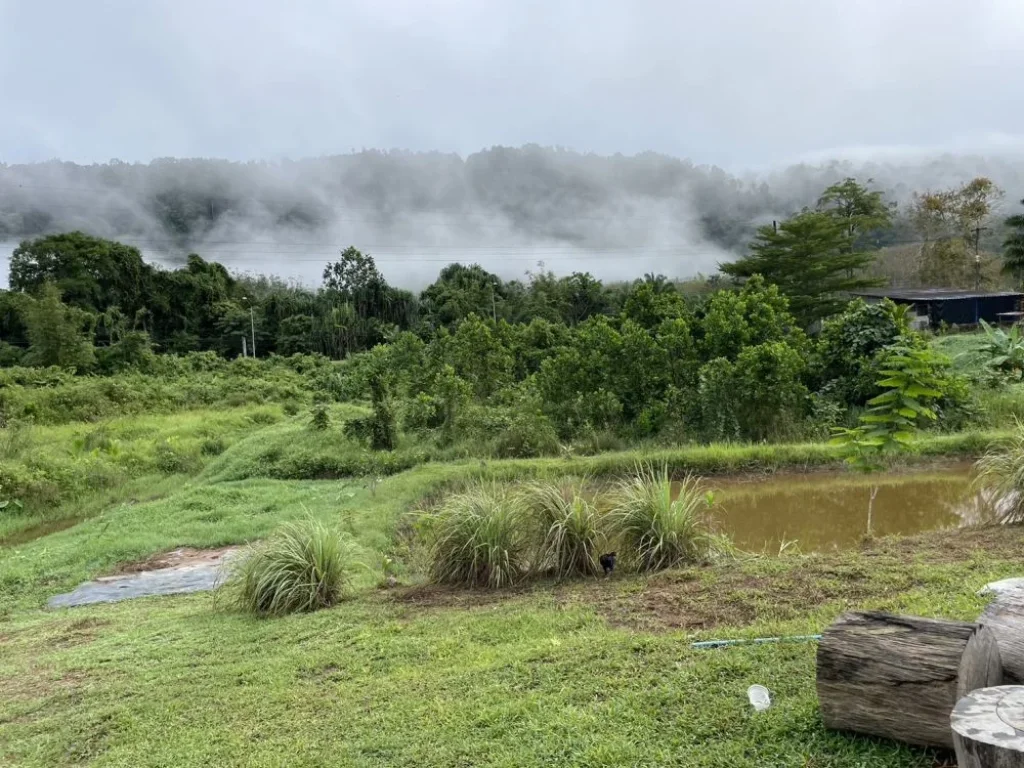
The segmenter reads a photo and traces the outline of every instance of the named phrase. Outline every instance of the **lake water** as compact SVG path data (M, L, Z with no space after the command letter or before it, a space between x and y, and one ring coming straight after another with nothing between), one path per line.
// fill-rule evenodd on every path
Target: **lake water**
M715 490L715 518L718 525L743 550L776 553L783 542L792 541L803 551L823 551L854 546L871 530L874 536L907 535L933 530L980 523L986 521L985 506L971 487L970 463L963 463L916 472L865 475L849 472L828 472L804 474L781 474L759 478L726 479L708 478L705 484ZM877 488L869 524L868 511L873 486Z

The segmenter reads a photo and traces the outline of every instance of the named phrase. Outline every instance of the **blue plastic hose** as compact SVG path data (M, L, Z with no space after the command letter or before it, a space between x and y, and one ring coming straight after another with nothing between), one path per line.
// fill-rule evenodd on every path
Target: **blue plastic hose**
M817 641L821 639L820 633L813 635L761 638L700 641L691 643L691 647L697 649L705 649L723 647L746 644L762 644L780 642L800 642Z

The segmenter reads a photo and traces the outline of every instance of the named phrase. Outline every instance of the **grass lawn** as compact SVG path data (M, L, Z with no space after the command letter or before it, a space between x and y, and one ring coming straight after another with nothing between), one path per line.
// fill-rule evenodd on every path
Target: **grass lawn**
M249 480L211 484L198 481L165 498L116 507L80 525L0 553L0 592L6 614L0 621L0 764L15 766L606 766L933 766L935 755L897 744L825 732L820 723L814 689L814 643L691 650L692 639L817 633L845 608L884 608L922 615L973 619L981 609L975 590L988 581L1018 573L1024 529L983 529L875 542L856 552L775 558L753 557L653 576L539 585L501 592L442 589L413 584L392 590L377 589L369 571L352 599L319 614L258 621L227 612L214 595L156 598L53 612L38 609L47 596L121 563L180 545L213 546L265 535L284 519L308 514L350 530L371 567L376 552L394 545L395 521L417 500L466 474L465 466L429 465L379 482ZM744 695L753 682L769 686L776 700L770 711L755 716Z

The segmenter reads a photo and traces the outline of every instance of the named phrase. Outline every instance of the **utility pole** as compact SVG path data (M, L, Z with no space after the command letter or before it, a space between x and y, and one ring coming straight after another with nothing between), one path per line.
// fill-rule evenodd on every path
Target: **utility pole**
M247 341L245 335L241 336L242 348L242 354L243 358L248 356L247 349Z
M980 236L982 231L987 231L987 227L976 226L974 229L975 241L975 289L979 290L981 286L981 269L980 246Z
M494 289L493 283L491 286L492 311L492 319L496 326L496 309Z
M244 295L243 300L249 303L251 326L252 355L255 359L256 355L255 329L254 322L254 311L251 299Z

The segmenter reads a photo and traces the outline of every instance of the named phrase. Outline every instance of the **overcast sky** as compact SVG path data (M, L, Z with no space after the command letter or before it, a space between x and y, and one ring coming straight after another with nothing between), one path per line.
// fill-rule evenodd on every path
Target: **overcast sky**
M737 169L868 147L976 149L1018 147L1024 124L1024 104L1019 85L1024 66L1024 1L1013 0L369 0L0 0L0 161L23 162L55 157L82 162L193 155L244 159L310 156L367 148L438 149L466 154L487 146L538 143L606 153L656 150Z

